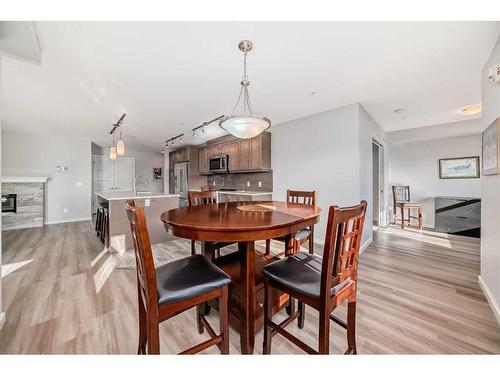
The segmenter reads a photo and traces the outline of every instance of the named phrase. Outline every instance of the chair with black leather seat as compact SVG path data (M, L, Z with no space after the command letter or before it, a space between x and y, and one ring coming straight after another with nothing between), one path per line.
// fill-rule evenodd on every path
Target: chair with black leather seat
M143 207L135 207L134 201L127 201L126 209L131 228L135 252L137 276L139 316L139 333L138 354L160 354L159 331L159 323L193 307L197 306L197 315L198 329L201 335L206 327L211 338L180 353L181 354L193 354L203 350L213 345L217 345L222 354L229 354L228 286L230 279L225 273L201 255L196 255L174 261L155 268L149 236ZM201 313L203 304L212 299L219 299L220 323L220 334L217 335Z
M296 232L293 243L295 253L300 251L300 248L302 244L308 241L309 254L314 254L314 224L309 227ZM315 191L301 191L287 190L287 201L293 203L299 203L311 205L316 205L317 196ZM270 255L270 240L266 240L266 255ZM273 238L284 243L284 238ZM285 253L283 252L276 255L282 255Z
M343 208L336 206L330 206L325 241L323 258L305 253L297 253L265 266L262 271L265 284L264 317L264 333L263 354L270 354L272 336L280 334L309 354L329 354L329 329L330 319L347 330L347 338L348 348L344 354L357 354L355 339L355 325L358 263L359 251L367 205L366 201L362 201L359 205ZM298 317L299 328L303 328L305 316L305 303L319 312L319 349L318 352L283 328ZM272 301L274 289L282 291L299 300L299 309L278 325L272 321ZM348 300L347 315L347 322L340 320L331 313L345 300Z
M194 191L188 191L188 198L189 206L196 206L208 204L217 204L217 191L204 191L200 192ZM209 243L210 249L215 250L211 253L217 258L220 254L220 249L227 246L234 244L233 242L228 243L216 242ZM195 245L195 241L191 239L191 253L192 255L196 254Z

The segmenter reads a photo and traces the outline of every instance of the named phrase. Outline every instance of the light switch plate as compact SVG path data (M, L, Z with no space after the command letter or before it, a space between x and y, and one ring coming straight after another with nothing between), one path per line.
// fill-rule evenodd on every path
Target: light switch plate
M150 199L145 199L145 207L149 207L150 205Z
M249 187L250 187L250 181L247 181L247 182L246 186Z

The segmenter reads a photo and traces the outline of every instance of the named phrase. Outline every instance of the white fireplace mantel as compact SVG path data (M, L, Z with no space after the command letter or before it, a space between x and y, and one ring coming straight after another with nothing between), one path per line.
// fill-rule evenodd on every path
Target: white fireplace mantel
M49 177L29 177L25 176L19 177L5 177L1 176L0 181L3 183L46 183Z

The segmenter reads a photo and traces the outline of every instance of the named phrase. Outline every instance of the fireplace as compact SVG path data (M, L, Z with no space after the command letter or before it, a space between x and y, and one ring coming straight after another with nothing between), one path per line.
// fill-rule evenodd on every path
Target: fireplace
M4 194L6 195L2 195L2 212L4 213L11 212L16 213L17 211L17 195L15 194Z

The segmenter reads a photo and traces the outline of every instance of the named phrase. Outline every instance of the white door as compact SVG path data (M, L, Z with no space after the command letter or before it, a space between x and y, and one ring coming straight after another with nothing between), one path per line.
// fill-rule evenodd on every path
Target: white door
M117 191L124 192L133 192L134 188L135 162L135 158L118 157L115 162L115 187Z

